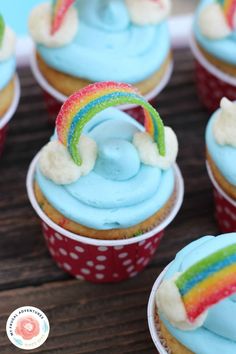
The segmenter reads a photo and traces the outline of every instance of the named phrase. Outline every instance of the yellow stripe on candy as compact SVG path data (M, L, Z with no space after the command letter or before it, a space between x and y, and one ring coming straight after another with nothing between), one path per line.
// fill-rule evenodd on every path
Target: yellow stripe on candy
M78 111L80 110L93 100L100 97L101 95L101 90L97 90L84 95L83 96L80 101L72 101L68 104L66 108L65 117L63 121L65 125L62 125L62 129L64 130L63 140L61 141L66 147L67 141L67 135L73 120ZM127 90L127 87L126 89L122 89L118 87L115 88L113 87L109 88L107 88L102 90L103 95L105 95L114 92L133 92L133 89Z
M235 264L223 269L214 274L210 278L206 278L203 282L199 283L185 295L182 297L187 313L192 313L196 312L199 307L203 306L203 304L207 304L207 300L210 298L214 298L214 294L218 294L224 291L229 286L236 283L236 266ZM207 307L208 307L212 304L209 303ZM225 298L227 295L225 293Z

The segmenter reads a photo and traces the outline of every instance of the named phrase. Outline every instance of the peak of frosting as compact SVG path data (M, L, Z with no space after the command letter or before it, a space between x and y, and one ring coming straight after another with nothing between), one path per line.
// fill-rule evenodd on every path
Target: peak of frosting
M160 23L162 21L167 18L170 13L171 9L171 1L169 0L125 0L130 13L131 20L136 24L139 25L151 25Z
M93 2L95 1L90 2L90 5L86 4L82 5L81 11L81 15L87 23L93 24L99 28L113 32L121 31L125 29L129 26L130 22L129 14L126 6L123 1L117 0L101 0Z
M215 121L213 127L213 132L215 139L219 145L229 145L233 147L236 147L236 103L231 101L226 98L222 98L220 105L221 109L218 114L218 116Z
M111 138L104 141L99 145L98 150L99 151L97 160L94 171L104 177L109 179L121 181L126 180L136 175L140 168L140 161L137 150L135 148L130 142L123 139L117 139Z

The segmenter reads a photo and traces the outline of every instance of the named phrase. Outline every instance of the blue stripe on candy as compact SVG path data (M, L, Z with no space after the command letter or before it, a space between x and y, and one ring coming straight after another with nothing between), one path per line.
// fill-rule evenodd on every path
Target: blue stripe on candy
M79 111L74 117L73 121L72 122L68 133L67 146L70 152L71 152L70 148L75 130L77 125L82 118L91 110L97 105L100 105L107 101L107 100L115 98L120 98L129 96L129 98L136 98L146 103L145 99L143 99L138 95L132 93L122 92L114 92L107 95L105 95L94 100L89 103L81 109ZM106 109L107 107L103 108Z
M180 288L179 289L181 296L183 296L186 294L199 283L206 279L211 275L219 271L236 263L236 254L235 254L224 260L221 260L211 265L206 269L201 272L200 271L197 275L187 282L186 282L184 286Z

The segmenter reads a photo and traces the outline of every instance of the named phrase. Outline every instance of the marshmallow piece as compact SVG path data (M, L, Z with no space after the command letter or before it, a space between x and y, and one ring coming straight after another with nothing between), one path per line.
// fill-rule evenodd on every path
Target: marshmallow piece
M139 132L134 135L133 142L134 145L137 149L141 160L144 164L149 165L154 167L158 167L164 170L168 169L176 160L178 152L178 143L177 138L173 130L169 127L164 127L165 138L166 148L166 152L165 156L160 156L156 142L154 142L152 137L146 132Z
M220 4L216 3L212 3L205 7L200 14L199 17L198 21L199 25L201 31L204 36L210 39L221 39L226 37L231 34L231 30L228 24Z
M51 3L43 3L33 9L30 16L28 24L30 33L36 43L44 45L48 47L60 47L65 45L71 42L75 36L77 32L78 28L78 16L76 8L72 6L69 8L66 14L61 26L57 32L52 35L51 32L52 17Z

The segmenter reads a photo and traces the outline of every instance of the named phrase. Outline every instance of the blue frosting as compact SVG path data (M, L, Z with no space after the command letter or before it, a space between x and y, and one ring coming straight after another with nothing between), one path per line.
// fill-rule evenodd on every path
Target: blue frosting
M235 319L236 313L236 300L235 296L231 296L214 306L209 310L208 315L202 327L192 331L185 331L179 330L174 327L165 319L163 315L160 315L161 319L164 323L168 330L175 338L192 351L197 354L214 354L219 353L236 354L236 323ZM185 270L194 263L214 252L233 243L236 243L236 233L226 234L217 237L211 236L203 237L187 246L178 253L175 259L170 265L164 278L167 279L171 278L176 272L181 272Z
M1 13L3 16L6 22L17 34L18 35L22 36L26 36L28 31L27 27L28 17L32 8L38 4L43 2L45 0L28 0L24 1L14 0L7 1L3 0L0 0L0 5Z
M136 149L132 143L128 141L120 139L116 139L107 139L99 144L99 157L97 161L96 160L95 171L96 173L106 178L113 180L120 180L118 181L126 180L136 175L140 168L140 161L138 153ZM126 162L129 161L129 164Z
M213 114L213 115L209 121L207 126L206 133L206 143L209 153L215 164L218 168L227 181L236 187L236 148L232 146L226 145L219 145L216 141L213 134L213 126L215 119L216 121L218 111Z
M202 0L196 12L194 23L194 31L195 37L203 49L204 49L210 54L222 61L227 62L231 64L236 65L236 31L232 32L232 34L225 38L216 40L210 39L201 34L201 30L199 27L198 22L199 14L207 5L215 2L215 0Z
M98 148L98 157L94 170L74 183L63 186L57 185L42 175L38 167L36 173L36 179L44 195L51 205L66 217L83 225L98 229L126 228L137 224L143 221L155 213L165 204L172 194L174 189L174 173L172 168L165 171L139 163L137 165L137 153L134 147L130 146L135 132L145 129L139 124L123 112L113 108L109 108L95 116L85 127L83 133L91 137L97 142ZM115 149L113 148L119 146L118 158ZM115 165L119 172L113 168L112 165ZM104 148L106 153L104 158ZM123 160L121 162L121 153Z
M16 61L14 57L11 57L10 59L0 62L0 90L2 90L9 82L12 78L15 72L16 65Z
M71 43L59 48L49 48L42 45L37 46L38 51L48 65L60 71L76 77L80 77L93 81L105 81L110 80L134 83L141 81L150 76L159 69L167 57L170 50L170 39L167 22L165 21L157 25L138 26L131 23L127 9L124 0L78 0L77 4L79 16L79 26L77 35Z

